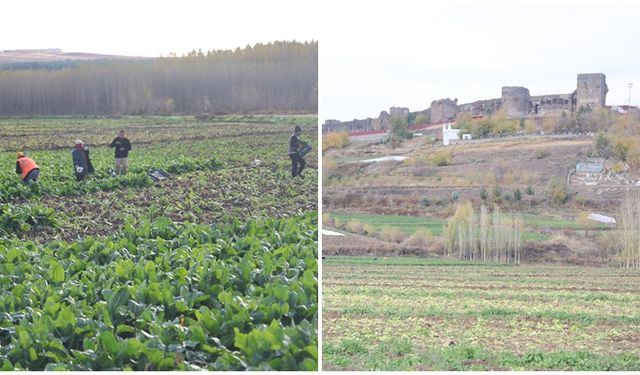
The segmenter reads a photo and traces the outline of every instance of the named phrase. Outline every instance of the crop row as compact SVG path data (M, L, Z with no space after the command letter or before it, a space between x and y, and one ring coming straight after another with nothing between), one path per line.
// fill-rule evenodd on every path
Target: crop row
M151 116L147 117L101 118L10 118L0 119L0 151L34 150L53 149L72 147L75 139L80 138L93 147L110 143L119 129L126 130L129 138L139 143L164 143L256 135L265 135L277 133L291 133L293 125L301 125L306 129L315 128L317 118L312 116L306 117L293 116L289 117L265 116L224 116L205 121L196 121L192 116L180 116L158 117Z
M273 136L246 136L240 139L205 140L183 143L155 144L135 146L130 155L130 170L127 176L113 176L113 150L105 147L99 147L91 150L91 159L97 172L84 181L76 182L69 150L45 151L35 151L29 154L38 164L41 170L41 176L36 184L29 186L23 185L14 172L15 153L0 153L0 164L7 166L0 171L0 201L6 201L51 195L64 196L100 191L107 191L125 187L141 188L152 185L152 181L146 173L152 169L162 169L172 174L181 174L202 170L207 171L223 168L242 167L246 168L253 160L258 159L264 163L262 168L276 168L283 171L287 170L289 161L286 155L287 139L277 135ZM308 159L313 163L313 155Z
M354 369L439 370L554 369L627 370L640 368L640 352L636 343L640 337L640 296L638 292L640 276L636 271L549 265L494 266L471 263L465 265L446 260L337 257L330 257L323 267L323 362L326 369Z

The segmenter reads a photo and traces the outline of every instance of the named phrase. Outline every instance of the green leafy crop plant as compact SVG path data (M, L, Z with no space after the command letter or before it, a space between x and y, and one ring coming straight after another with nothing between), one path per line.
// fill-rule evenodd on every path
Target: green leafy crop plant
M273 369L312 370L317 367L317 239L316 213L289 219L214 225L179 224L162 217L154 221L125 226L121 234L103 238L89 238L73 243L59 241L43 244L6 239L0 242L0 356L4 360L3 368L33 370L53 369L82 370L129 369L138 370L201 369L220 370Z

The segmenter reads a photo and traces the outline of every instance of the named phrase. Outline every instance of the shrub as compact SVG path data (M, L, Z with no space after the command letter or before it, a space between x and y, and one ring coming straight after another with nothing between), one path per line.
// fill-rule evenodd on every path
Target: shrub
M447 166L452 164L453 163L453 159L452 154L450 150L444 150L431 154L427 157L427 161L431 164L437 166Z
M526 194L530 196L536 195L535 194L535 192L532 186L528 186L525 191Z
M434 235L427 229L417 231L412 235L405 241L404 240L403 245L409 247L413 247L422 249L426 249L433 241Z
M391 227L383 227L380 234L380 238L385 241L390 242L400 243L406 239L407 235L399 229Z
M364 232L364 224L361 222L356 220L352 220L347 223L346 228L349 232L357 234L363 234Z
M558 134L565 133L572 131L577 130L577 126L576 117L573 115L567 115L567 113L563 111L560 116L549 116L545 118L543 125L544 130L548 133L554 133Z
M549 156L549 154L546 150L542 149L538 149L535 153L535 158L538 159L542 159L548 156Z
M502 189L498 186L496 184L493 189L493 194L495 198L497 198L501 197L502 193Z
M566 182L556 179L552 179L549 183L547 190L547 196L548 200L557 205L561 205L567 202L571 197L571 193L568 186Z
M609 157L612 153L611 149L611 145L606 133L603 131L598 131L596 135L595 146L598 156L603 157Z
M367 223L363 225L363 231L365 235L371 236L376 234L377 232L376 228L372 225Z
M488 198L488 193L485 187L482 187L480 191L480 198L482 199L485 203Z
M483 138L492 135L507 135L516 133L517 131L521 129L521 121L507 118L505 111L498 111L495 115L478 120L474 120L470 113L460 113L457 118L456 123L457 128L463 130L463 133L471 133L473 138Z
M474 129L474 123L473 118L471 113L467 112L460 112L456 117L456 128L460 129L465 132L474 134L473 133Z
M335 224L334 220L331 214L327 213L323 213L322 217L322 221L323 225L330 226L334 226Z
M520 201L522 198L522 194L519 188L516 188L515 192L514 190L514 198L516 201Z
M404 140L413 138L413 133L408 130L408 123L407 118L398 116L391 118L389 132L389 140L391 144L392 148L396 148Z
M322 171L323 175L322 177L325 182L329 180L334 174L337 169L337 164L331 159L324 157L326 158L322 158Z
M452 200L453 202L457 201L460 197L460 192L456 191L453 191L452 194Z
M614 147L614 155L619 159L626 162L630 147L631 148L629 143L624 141L615 144Z
M615 173L621 173L625 171L625 167L624 163L620 162L617 163L612 166L612 171Z
M424 113L419 113L421 114L417 114L414 121L414 124L419 125L426 124L430 122L430 117L429 115Z
M420 201L421 206L426 207L430 206L430 201L428 197L427 196L423 196Z
M346 147L350 142L349 136L348 132L332 132L323 136L322 141L322 149L323 151L327 150L331 148L335 148L337 149Z

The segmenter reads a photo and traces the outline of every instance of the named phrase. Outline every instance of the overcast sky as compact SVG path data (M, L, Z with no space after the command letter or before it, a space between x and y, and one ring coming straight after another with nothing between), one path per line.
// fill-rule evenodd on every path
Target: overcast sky
M427 109L432 100L447 97L459 99L459 103L500 97L502 85L516 85L528 87L532 95L551 93L569 93L576 88L576 73L604 72L609 88L606 104L627 104L629 95L628 82L635 82L631 101L635 106L640 102L640 5L629 1L550 2L488 2L465 1L431 2L404 0L385 1L371 0L285 0L277 1L249 0L223 1L186 0L179 1L115 0L108 1L50 0L3 1L0 28L0 49L41 48L61 48L68 52L85 52L145 56L159 56L174 52L181 54L194 49L227 49L276 40L320 40L320 119L347 119L373 117L391 106L405 106L413 110Z
M631 100L635 106L640 102L640 5L633 5L629 2L589 2L586 6L567 1L561 5L525 2L514 5L510 3L460 2L422 5L414 1L374 2L344 1L342 6L330 12L331 17L322 23L321 45L320 116L322 121L331 118L345 120L378 116L379 112L393 106L409 107L412 111L428 108L432 100L448 97L458 98L459 103L501 97L501 86L526 86L532 95L572 92L576 87L576 74L601 72L606 74L608 87L607 104L627 104L629 95L628 82L635 82Z
M155 57L173 52L180 54L196 49L233 49L257 43L278 40L290 40L307 41L320 39L316 29L317 18L313 16L317 1L301 0L264 1L256 0L182 0L178 1L156 0L104 0L100 1L78 0L22 0L18 1L4 1L1 8L2 18L0 22L0 49L51 48L61 48L66 52L85 52Z

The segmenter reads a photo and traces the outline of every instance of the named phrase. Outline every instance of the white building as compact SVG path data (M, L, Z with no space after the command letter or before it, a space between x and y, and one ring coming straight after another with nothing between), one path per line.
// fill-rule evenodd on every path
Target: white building
M449 145L451 140L458 140L460 139L459 135L460 131L460 129L452 129L451 124L452 123L446 123L448 124L443 124L443 135L442 139L443 141L443 145L447 146Z

